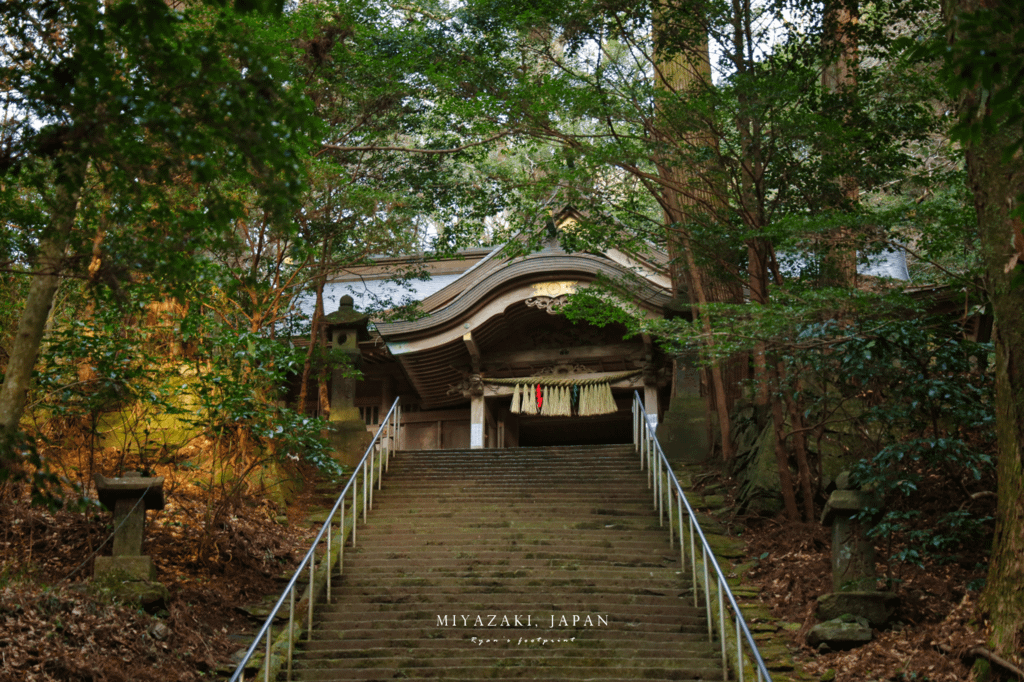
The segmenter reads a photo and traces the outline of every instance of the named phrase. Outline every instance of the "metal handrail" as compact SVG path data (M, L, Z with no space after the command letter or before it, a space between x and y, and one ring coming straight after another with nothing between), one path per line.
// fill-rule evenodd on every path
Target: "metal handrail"
M682 569L686 570L686 543L684 535L684 512L688 520L691 572L695 607L699 606L696 541L698 537L702 553L703 583L708 626L709 641L713 641L714 618L712 613L709 574L709 564L715 577L718 606L718 627L720 638L724 680L729 680L728 655L725 619L726 615L726 600L735 618L736 646L736 664L739 682L744 682L743 648L745 643L755 664L758 682L772 682L771 677L721 569L710 547L691 506L655 435L652 416L646 412L638 392L634 392L633 411L633 427L634 445L641 457L641 469L648 471L648 486L653 489L654 505L659 514L659 521L663 526L667 506L671 546L675 546L676 532L673 524L672 499L674 493L677 499L678 534Z
M352 497L352 526L351 530L352 546L355 546L357 521L360 501L362 505L363 521L365 525L368 509L372 509L374 483L379 490L381 478L388 467L390 456L400 447L401 408L397 397L359 463L340 494L321 529L237 667L229 682L244 682L246 666L259 647L261 639L265 641L263 682L270 682L272 655L272 624L285 602L290 601L287 629L287 679L291 681L295 634L296 586L300 576L307 566L309 571L307 637L312 638L313 609L316 598L315 580L317 567L315 559L316 550L326 535L326 549L319 565L326 572L326 600L330 604L331 593L332 527L335 516L340 513L338 529L338 572L343 570L345 535L345 499L351 489ZM390 440L390 448L381 447L386 426L385 438ZM362 496L358 492L358 478L362 470Z

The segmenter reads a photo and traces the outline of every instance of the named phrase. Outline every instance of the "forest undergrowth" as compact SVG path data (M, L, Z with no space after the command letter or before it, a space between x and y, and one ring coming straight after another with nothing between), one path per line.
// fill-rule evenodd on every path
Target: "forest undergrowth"
M316 469L304 466L294 472L307 481L304 491L287 511L288 525L280 524L282 513L257 495L242 496L216 528L203 529L209 497L205 480L198 473L159 464L153 473L167 476L168 496L164 510L149 512L143 553L153 557L159 579L168 589L170 598L145 609L115 602L91 581L93 555L112 531L112 515L98 508L89 512L51 511L8 496L0 510L0 682L13 682L202 680L231 664L231 655L243 647L242 637L260 625L241 608L277 591L306 548L315 529L302 522L315 494ZM977 599L986 567L986 541L959 547L954 558L928 558L920 565L886 562L900 547L877 547L879 586L899 593L900 608L887 628L875 631L873 642L850 651L818 651L806 645L806 634L815 623L815 598L830 591L830 530L818 524L791 523L781 517L737 516L747 542L747 560L757 563L746 575L775 619L802 625L786 634L801 678L848 682L915 681L950 682L971 679L969 650L985 643L984 624L978 621ZM930 487L927 499L921 500L919 524L930 524L945 511L943 500L955 499L954 491ZM113 466L121 454L113 450L98 453L96 467Z
M887 561L906 547L900 541L876 545L877 588L894 591L899 597L899 608L884 629L874 629L872 642L846 652L812 648L807 641L807 634L818 621L815 614L817 596L832 592L831 567L832 546L831 529L820 524L792 523L780 517L749 516L737 518L747 542L747 560L756 562L745 578L759 589L759 598L777 620L800 624L799 629L785 631L798 669L809 678L839 682L903 682L907 681L960 682L973 679L971 649L985 646L985 624L979 616L978 600L986 571L990 537L978 542L964 544L948 555L927 557L919 563ZM916 522L923 527L935 523L947 510L950 500L957 500L959 491L934 486L916 503L922 513ZM994 498L987 498L983 504L994 507Z
M166 476L165 509L148 512L143 554L153 557L158 581L167 587L170 598L142 607L113 601L102 583L92 582L92 556L109 552L109 546L100 547L113 530L112 515L100 508L87 512L55 511L29 504L23 496L9 496L0 507L0 682L102 681L117 682L193 681L203 679L230 662L232 654L242 647L240 636L253 633L260 623L240 608L281 590L281 575L289 575L308 548L312 530L301 523L309 496L302 494L286 512L291 524L281 525L282 512L254 494L240 497L215 528L204 528L209 498L205 478L197 473L159 464L153 473ZM97 471L120 457L112 449L97 456ZM292 473L312 480L315 469L303 466Z

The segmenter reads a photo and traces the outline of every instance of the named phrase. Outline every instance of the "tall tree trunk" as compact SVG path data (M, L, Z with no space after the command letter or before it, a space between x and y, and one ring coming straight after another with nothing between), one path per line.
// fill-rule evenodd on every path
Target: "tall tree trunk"
M301 413L307 413L308 388L312 373L312 365L318 348L323 348L321 341L321 331L324 314L323 296L326 280L326 274L322 272L316 279L315 285L316 291L314 312L312 317L309 344L304 362L301 378L300 391L298 402L298 408ZM328 250L325 245L325 255ZM321 262L326 262L326 258Z
M707 177L701 177L701 169L688 169L672 158L655 159L659 175L663 179L662 202L674 293L685 291L695 316L701 319L707 346L714 347L714 341L710 321L705 311L708 302L739 302L741 294L736 286L721 280L710 270L697 262L689 230L681 226L715 219L708 208L720 206L722 202L707 184ZM710 86L711 74L707 38L689 26L688 30L694 40L683 52L665 54L661 47L673 29L671 22L666 22L666 13L680 8L671 8L663 1L655 11L655 76L658 87L667 96L682 96ZM735 451L730 436L730 392L720 363L716 362L709 369L711 395L710 399L718 418L723 459L730 462ZM682 143L695 148L715 146L717 141L709 131L692 135ZM675 134L664 134L666 147L671 147ZM662 137L662 130L655 128L654 134ZM662 119L655 124L666 125Z
M857 62L859 54L856 32L859 21L858 0L827 0L825 4L826 44L829 53L834 59L823 68L821 78L822 88L826 93L837 94L851 90L857 86ZM853 232L850 227L843 226L833 230L824 240L824 253L820 256L827 284L850 288L856 286L857 276L857 251ZM859 186L856 178L849 176L835 178L843 198L840 207L855 205L859 200Z
M798 477L802 499L803 520L808 523L814 523L816 519L814 504L814 495L811 471L809 463L802 417L795 401L788 397L776 397L776 402L783 402L788 409L790 420L790 431L786 438L792 442L792 451L797 464ZM785 372L784 365L780 362L776 366L780 381Z
M0 429L10 432L16 431L25 407L32 373L39 353L46 324L60 280L65 251L77 213L81 188L84 182L87 160L74 155L63 160L63 167L56 183L48 236L40 242L38 259L32 278L0 393Z
M761 125L753 108L756 95L744 87L737 92L739 103L735 123L740 139L740 198L739 211L745 224L753 231L763 231L766 222L758 188L763 185L763 162L761 154ZM756 236L746 240L748 259L748 278L751 303L767 306L770 297L768 287L769 280L768 265L773 248L767 239ZM733 0L733 49L732 60L738 74L744 75L752 68L754 61L750 41L752 14L749 0ZM754 403L763 408L768 405L770 378L766 362L766 344L760 340L754 344L753 359L755 386Z
M1024 650L1024 546L1024 420L1024 285L1012 285L1014 275L1024 270L1024 226L1011 213L1024 189L1024 159L1019 152L1005 160L1004 153L1020 134L1020 127L996 126L981 126L982 134L965 145L968 183L974 195L987 293L995 318L995 410L998 454L997 459L998 493L995 532L986 586L981 601L987 610L992 628L991 646L1004 657ZM1018 0L944 0L944 11L953 44L961 38L958 14L993 8L1011 9ZM960 109L980 123L992 114L983 98L999 94L998 86L990 93L977 88L963 93ZM1014 34L1024 27L1005 20L1003 24L991 26L998 38L990 43L993 51L1014 46ZM1008 10L1003 17L1021 16Z
M799 521L801 517L796 502L795 491L788 461L788 453L785 436L785 421L784 406L781 400L776 399L771 401L776 461L784 507L788 518L793 521Z
M329 383L331 376L331 367L327 361L321 361L318 373L318 393L318 416L329 419L331 410L329 392ZM316 315L321 319L318 327L316 344L326 352L327 346L327 340L326 327L323 323L324 314L323 289L320 287L317 303L317 310ZM323 281L326 282L326 274Z

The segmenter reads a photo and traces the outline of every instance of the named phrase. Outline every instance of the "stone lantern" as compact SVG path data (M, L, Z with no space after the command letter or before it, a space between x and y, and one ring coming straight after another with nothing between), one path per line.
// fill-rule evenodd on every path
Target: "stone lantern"
M361 362L359 342L371 339L368 330L369 316L355 310L352 297L347 295L341 298L338 309L324 317L326 342L333 355L343 354L348 362L340 362L331 368L329 429L329 436L337 459L346 464L354 465L359 461L371 437L355 403L357 377L354 371L359 369Z
M122 571L139 580L155 580L156 574L151 557L141 555L145 526L145 513L147 509L162 510L164 505L162 489L164 477L144 477L140 472L130 472L121 477L108 478L96 473L94 477L100 503L114 513L114 533L112 547L112 556L96 556L94 566L94 575L99 576L112 571Z
M848 614L865 619L873 627L881 626L892 617L899 603L897 594L876 590L875 552L873 541L865 535L862 525L858 518L863 512L878 512L880 501L874 492L850 489L849 474L844 472L837 479L838 489L832 493L822 515L822 524L832 527L832 571L833 593L818 597L817 614L821 620L833 620Z

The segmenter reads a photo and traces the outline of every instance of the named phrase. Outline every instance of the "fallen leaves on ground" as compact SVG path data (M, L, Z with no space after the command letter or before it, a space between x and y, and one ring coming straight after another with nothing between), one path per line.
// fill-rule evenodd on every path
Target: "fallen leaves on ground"
M113 530L111 514L99 510L52 513L17 500L0 506L0 682L159 682L191 682L207 678L212 670L227 663L242 644L228 635L252 634L260 625L237 607L256 602L282 589L281 575L288 572L306 551L312 533L307 526L283 527L274 520L281 513L256 496L235 499L216 523L212 523L210 497L200 481L175 472L164 511L148 511L143 553L153 558L159 581L169 589L170 599L157 614L148 614L137 607L113 603L91 584L93 553L110 554L110 546L100 547ZM310 500L311 491L288 514L301 519ZM313 478L313 470L303 470L301 476Z

